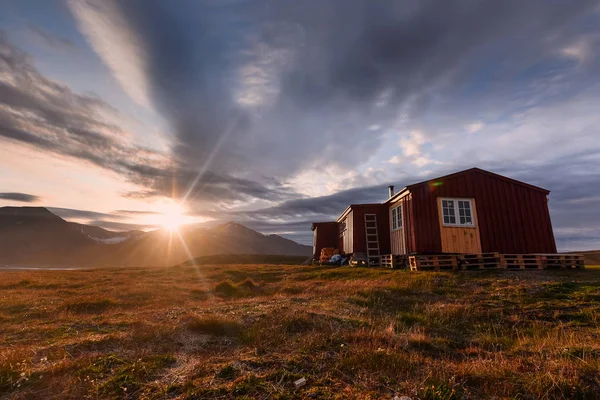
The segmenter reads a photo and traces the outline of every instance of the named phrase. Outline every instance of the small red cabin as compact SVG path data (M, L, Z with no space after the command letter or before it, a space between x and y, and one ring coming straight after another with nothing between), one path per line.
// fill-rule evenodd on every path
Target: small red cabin
M379 254L384 255L459 253L483 253L494 252L510 254L557 253L548 206L548 190L477 168L467 170L407 186L381 204L350 205L337 220L335 230L331 225L319 232L315 228L315 243L327 243L329 247L336 247L347 254L358 253L368 253L376 238ZM375 231L369 227L376 227L377 237L373 236Z
M338 231L338 226L337 222L317 222L313 223L311 228L313 232L313 258L318 260L322 249L328 247L333 248L337 248L338 243L337 239Z
M367 255L371 249L378 250L378 254L390 254L390 250L388 208L385 204L355 204L348 207L337 220L339 233L337 247L345 254L363 253Z

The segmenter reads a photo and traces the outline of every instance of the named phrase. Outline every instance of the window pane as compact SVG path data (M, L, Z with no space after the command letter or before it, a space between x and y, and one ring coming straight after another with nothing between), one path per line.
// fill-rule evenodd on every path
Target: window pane
M443 223L446 224L456 224L456 216L455 201L453 200L442 200L442 209Z
M458 217L459 225L472 225L471 211L470 206L471 206L470 201L466 200L456 200L456 204L458 209ZM457 216L453 211L450 219L455 219ZM454 207L454 202L450 202Z

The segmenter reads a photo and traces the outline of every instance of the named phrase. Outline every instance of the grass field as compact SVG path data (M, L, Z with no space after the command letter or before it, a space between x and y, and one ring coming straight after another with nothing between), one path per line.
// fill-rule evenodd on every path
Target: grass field
M20 399L81 398L341 398L391 399L395 395L423 399L497 398L540 399L600 399L600 269L592 268L582 271L419 273L364 268L267 265L205 265L200 267L111 269L78 271L0 272L0 397ZM308 384L297 391L292 383L303 376Z

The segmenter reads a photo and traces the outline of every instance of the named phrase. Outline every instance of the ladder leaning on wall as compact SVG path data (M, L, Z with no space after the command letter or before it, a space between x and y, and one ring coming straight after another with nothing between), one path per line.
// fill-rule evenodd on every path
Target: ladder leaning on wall
M379 241L377 225L377 218L376 214L365 214L365 229L367 249L367 257L369 266L378 265L380 264L380 256Z

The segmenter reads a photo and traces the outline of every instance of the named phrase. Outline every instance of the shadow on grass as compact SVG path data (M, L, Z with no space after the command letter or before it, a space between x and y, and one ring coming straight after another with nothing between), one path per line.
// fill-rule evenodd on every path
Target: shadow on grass
M107 299L95 301L85 301L72 303L66 305L66 310L78 314L100 314L110 308L117 306L117 303L111 300Z
M265 294L265 292L261 286L257 284L251 279L248 278L243 281L235 284L230 281L223 281L217 284L214 290L219 296L224 297L234 298L239 297L249 297L258 295Z
M222 337L237 337L243 332L243 326L236 321L226 319L216 316L204 316L202 317L193 317L187 324L187 329L195 333L212 335Z

